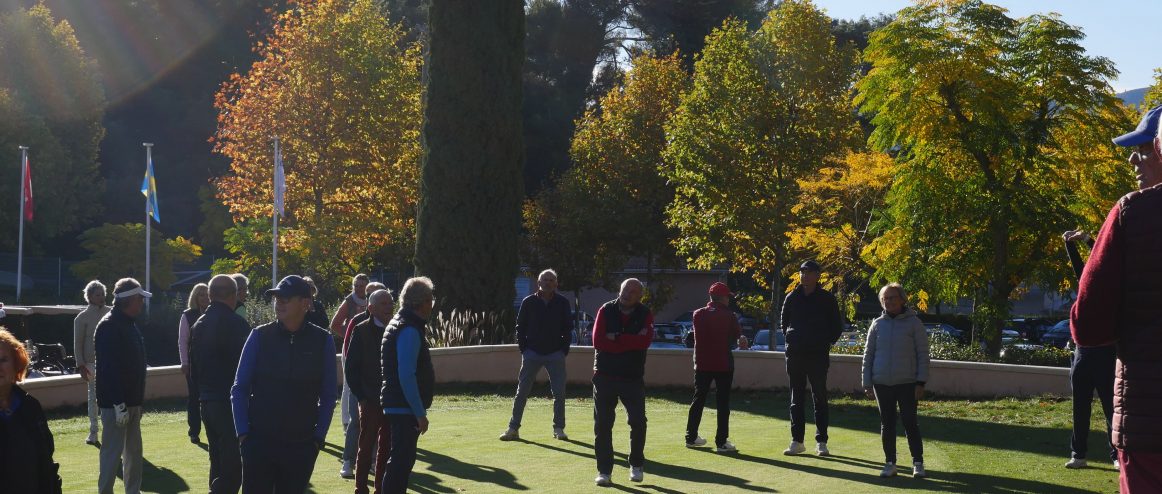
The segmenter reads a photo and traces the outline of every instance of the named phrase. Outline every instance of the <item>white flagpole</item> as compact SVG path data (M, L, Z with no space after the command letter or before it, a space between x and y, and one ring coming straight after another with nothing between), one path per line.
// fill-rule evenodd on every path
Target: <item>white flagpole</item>
M23 235L25 216L25 204L26 200L25 193L25 184L28 179L26 173L27 153L29 148L25 146L19 146L21 153L21 159L20 164L21 170L20 193L19 228L18 241L18 261L16 281L16 301L20 300L22 289L23 244Z
M145 281L144 279L145 290L150 291L151 248L150 238L151 236L151 220L150 216L151 210L151 199L147 193L145 200L145 207L146 215L145 219L146 227L146 246ZM151 157L152 143L142 143L147 151L147 174L152 162Z
M280 157L279 139L276 135L274 138L274 164L272 172L272 202L273 206L272 219L273 224L272 235L272 249L273 253L272 260L272 287L276 287L279 281L278 274L278 238L279 240L278 225L279 213L277 204L279 191L278 174L277 168Z

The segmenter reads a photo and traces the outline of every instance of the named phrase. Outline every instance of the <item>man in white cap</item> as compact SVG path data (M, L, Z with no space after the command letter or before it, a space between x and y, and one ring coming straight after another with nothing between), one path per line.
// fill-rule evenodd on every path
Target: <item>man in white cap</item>
M144 398L146 370L144 340L134 321L144 309L145 300L153 295L142 288L139 282L131 278L123 278L114 285L114 303L112 311L102 319L95 329L95 355L97 366L97 398L102 424L102 433L99 466L98 493L112 494L118 465L122 464L124 485L126 494L138 494L141 488L143 456L141 429L142 406Z

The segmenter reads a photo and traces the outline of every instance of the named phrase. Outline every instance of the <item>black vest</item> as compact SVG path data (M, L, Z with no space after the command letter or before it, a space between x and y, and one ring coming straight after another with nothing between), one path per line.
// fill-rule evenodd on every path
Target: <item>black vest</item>
M251 433L259 437L288 442L313 441L323 380L323 364L333 365L334 355L326 355L325 344L331 333L306 322L299 331L291 333L276 321L256 328L259 344L251 391L249 416Z
M643 378L647 351L645 350L635 350L617 353L595 350L594 370L596 374L628 379ZM622 325L622 313L617 299L605 304L599 309L605 328L606 334L635 334L641 331L645 326L649 311L644 305L638 304L630 314L626 323Z
M388 324L385 330L381 348L381 359L383 375L383 381L381 389L381 405L385 408L410 408L402 389L398 368L398 359L397 344L400 333L407 327L413 327L419 331L421 345L417 360L416 379L424 409L428 409L433 402L435 377L428 344L425 336L426 330L426 322L409 309L401 309Z

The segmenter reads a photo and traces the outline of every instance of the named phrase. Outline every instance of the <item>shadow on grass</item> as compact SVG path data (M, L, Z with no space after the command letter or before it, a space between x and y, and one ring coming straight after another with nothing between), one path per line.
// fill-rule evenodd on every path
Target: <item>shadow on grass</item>
M530 488L520 483L512 473L503 469L464 462L453 457L437 453L424 449L417 449L417 460L427 462L431 471L444 476L455 477L475 482L499 486L507 490L529 490ZM439 478L431 475L413 473L410 482L414 489L425 492L420 489L428 489L428 492L455 492L454 489L441 485Z
M158 467L152 463L147 459L143 460L142 483L142 491L150 492L167 493L187 492L190 491L190 487L184 479L172 470L162 467Z

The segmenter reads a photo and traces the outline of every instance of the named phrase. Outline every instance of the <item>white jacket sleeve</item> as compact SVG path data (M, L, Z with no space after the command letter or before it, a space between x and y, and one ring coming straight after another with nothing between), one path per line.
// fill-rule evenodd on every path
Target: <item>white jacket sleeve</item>
M862 386L869 389L873 384L873 371L876 348L876 341L878 330L878 325L876 321L872 321L868 331L864 354L862 362Z

